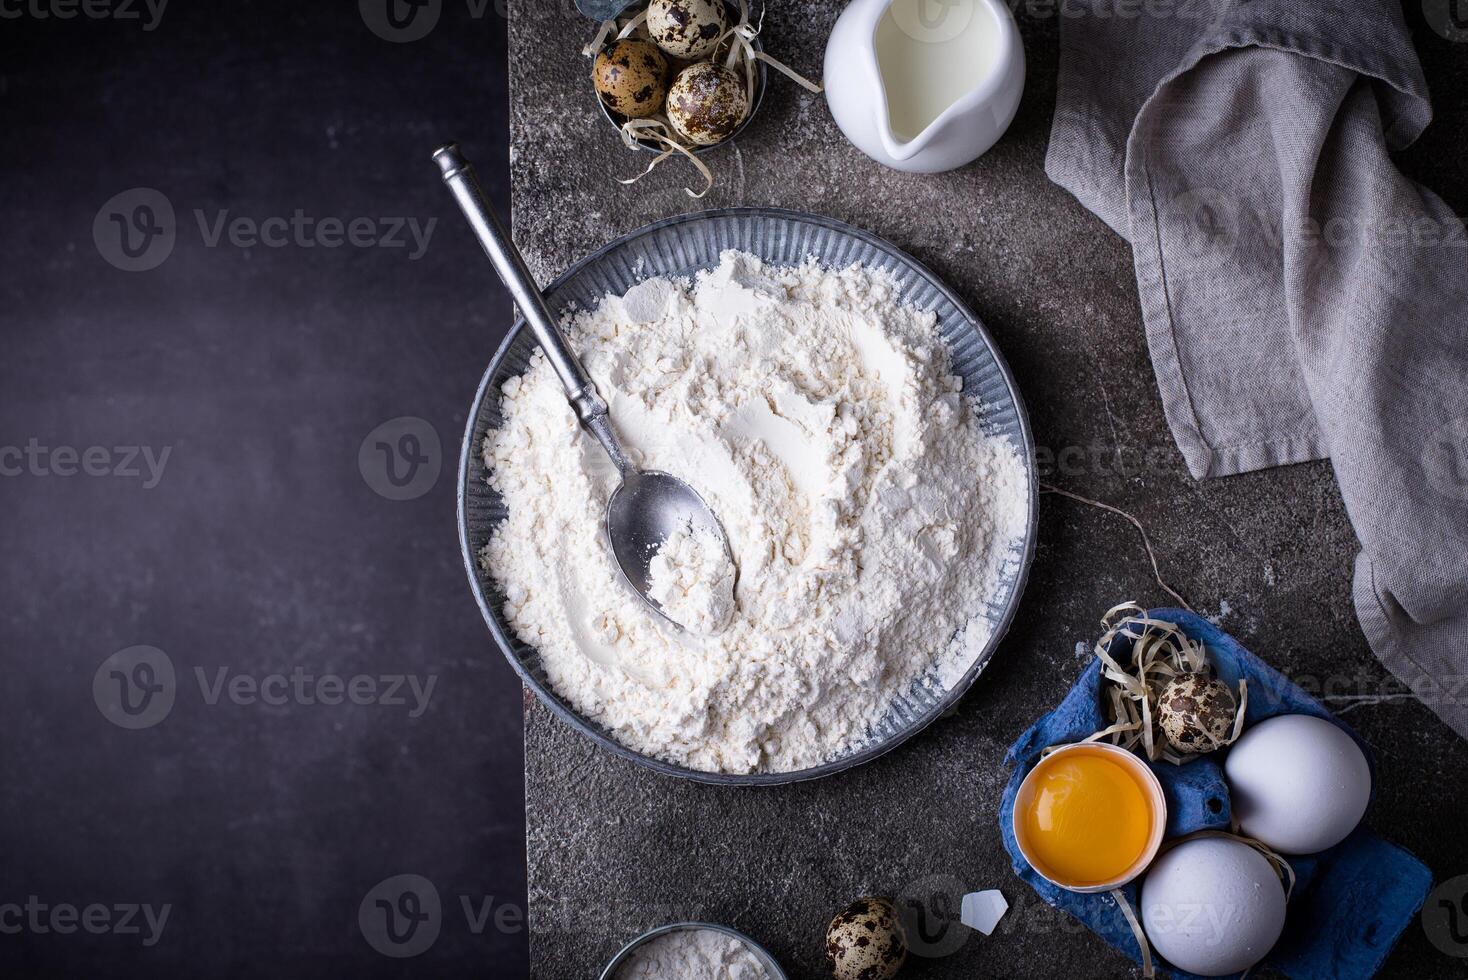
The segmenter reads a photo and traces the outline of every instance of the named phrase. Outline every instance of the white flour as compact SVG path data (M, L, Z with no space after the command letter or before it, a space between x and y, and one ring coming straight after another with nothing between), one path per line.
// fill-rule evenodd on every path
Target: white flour
M485 439L484 458L509 513L480 558L506 594L505 615L520 638L539 650L549 682L563 697L635 750L708 772L786 771L816 765L852 746L914 682L952 684L991 634L984 613L1020 543L1029 499L1023 462L1009 441L985 435L950 366L932 314L901 305L891 279L870 269L774 268L732 251L693 285L654 278L569 319L567 332L601 391L634 462L687 479L724 524L739 573L732 620L716 636L677 631L648 610L620 579L600 522L617 475L598 443L581 432L554 374L538 351L526 373L503 386L504 425Z
M749 946L736 937L710 929L682 929L660 935L639 946L625 964L618 968L615 980L768 980L768 975Z
M694 529L688 522L673 531L661 545L649 563L649 595L673 621L697 634L710 635L718 633L727 625L735 610L734 594L736 571L716 533L704 528Z

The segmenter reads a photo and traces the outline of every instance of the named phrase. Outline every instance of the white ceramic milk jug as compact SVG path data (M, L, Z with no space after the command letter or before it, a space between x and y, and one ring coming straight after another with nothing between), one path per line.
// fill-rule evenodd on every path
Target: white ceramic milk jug
M976 159L994 144L1012 121L1024 87L1025 61L1021 38L1009 8L1000 0L853 0L838 19L826 47L823 79L829 107L839 127L852 143L877 161L899 170L930 173L954 169Z

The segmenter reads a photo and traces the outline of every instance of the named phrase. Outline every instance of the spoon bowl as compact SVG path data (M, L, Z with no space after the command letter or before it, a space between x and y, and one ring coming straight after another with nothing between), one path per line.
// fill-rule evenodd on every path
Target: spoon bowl
M629 470L609 500L606 513L606 527L613 552L624 579L661 616L681 629L687 626L674 620L651 595L650 563L662 544L677 529L690 526L695 534L706 533L716 537L732 562L727 538L717 518L700 495L685 482L665 472Z

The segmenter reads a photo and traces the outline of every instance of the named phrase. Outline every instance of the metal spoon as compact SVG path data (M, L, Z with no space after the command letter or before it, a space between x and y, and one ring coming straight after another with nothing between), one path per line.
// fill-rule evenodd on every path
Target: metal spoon
M471 165L461 154L456 143L448 143L432 154L470 225L563 384L581 425L599 441L620 473L622 482L608 501L605 524L613 554L626 581L655 612L681 628L648 593L650 586L649 563L661 544L676 529L691 526L695 533L704 530L715 535L732 563L727 537L717 518L699 494L686 483L665 472L640 470L632 466L614 434L607 406L558 327L518 249L484 197Z

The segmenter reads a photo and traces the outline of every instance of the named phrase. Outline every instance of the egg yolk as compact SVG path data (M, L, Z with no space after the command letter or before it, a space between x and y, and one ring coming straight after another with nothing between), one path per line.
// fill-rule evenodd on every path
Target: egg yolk
M1041 761L1027 799L1022 801L1024 848L1039 872L1057 883L1080 887L1108 882L1123 876L1143 856L1151 836L1153 811L1150 797L1137 777L1100 751L1073 750Z

